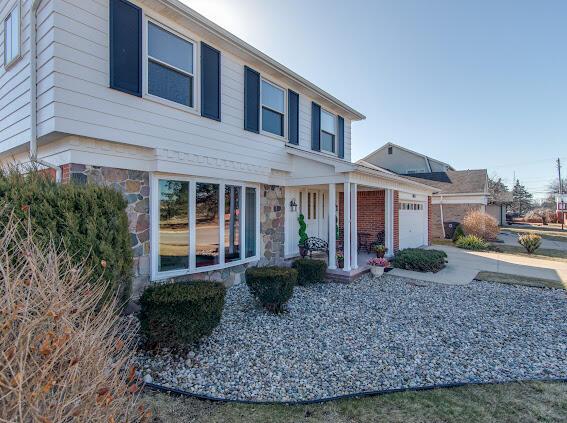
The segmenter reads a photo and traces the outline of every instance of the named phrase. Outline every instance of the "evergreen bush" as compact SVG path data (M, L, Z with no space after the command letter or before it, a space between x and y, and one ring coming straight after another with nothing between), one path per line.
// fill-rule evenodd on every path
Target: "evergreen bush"
M437 272L444 268L445 266L447 255L444 251L436 250L428 250L416 248L410 248L399 251L391 262L393 267L409 270L423 272Z
M528 254L533 254L541 245L541 236L531 233L523 233L518 238L518 243L523 246L526 250Z
M165 347L177 349L182 349L194 343L203 337L209 335L220 322L224 305L226 289L222 283L207 281L188 281L150 286L143 293L140 299L141 310L140 315L141 332L146 338L147 346L151 348L158 347Z
M327 266L325 261L319 260L310 259L304 258L306 259L298 259L293 262L292 267L298 271L297 279L297 283L300 285L306 285L312 283L319 283L324 282L325 278L326 270Z
M0 203L5 209L0 215L0 224L5 225L12 211L22 221L29 219L35 241L42 245L52 241L63 246L70 253L77 264L84 263L84 267L90 271L90 281L94 283L101 281L108 284L105 300L116 294L123 302L130 296L133 259L128 228L128 220L125 210L127 204L121 194L111 188L93 185L57 184L41 171L33 170L24 175L11 170L7 171L0 171Z
M246 282L252 295L269 311L275 313L279 313L283 312L286 304L293 294L293 289L297 282L298 271L294 269L285 267L251 267L246 270Z
M465 233L462 225L460 223L456 228L453 235L452 240L454 242L456 242L461 238L465 236Z

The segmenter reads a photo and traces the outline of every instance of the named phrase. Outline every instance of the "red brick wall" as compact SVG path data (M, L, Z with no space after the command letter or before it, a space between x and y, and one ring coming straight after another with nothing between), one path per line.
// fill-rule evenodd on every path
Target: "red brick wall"
M432 207L432 200L431 196L428 196L428 245L432 245L432 241L433 235L432 231L433 231Z
M365 232L375 234L385 229L385 191L358 191L357 196L357 228L358 232ZM343 243L344 207L344 196L341 192L339 195L339 221L340 237L339 242Z
M394 232L394 237L393 242L394 248L394 252L397 252L399 249L399 192L394 190L393 195L394 199L393 203Z

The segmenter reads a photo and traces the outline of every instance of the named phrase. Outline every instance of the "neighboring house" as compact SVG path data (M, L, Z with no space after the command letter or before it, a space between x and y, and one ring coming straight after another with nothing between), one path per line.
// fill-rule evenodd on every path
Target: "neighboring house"
M489 201L486 207L486 212L495 218L500 226L503 226L507 224L506 219L506 215L508 208L513 202L513 196L512 192L507 191L499 194L497 198L489 197Z
M432 237L437 238L444 238L446 234L443 222L461 222L466 213L471 210L478 210L485 211L488 203L488 177L486 169L458 171L448 164L391 143L387 143L357 163L364 164L371 164L382 168L386 168L410 180L423 183L435 188L435 192L432 197Z
M63 183L96 183L114 187L125 195L135 264L134 293L139 293L149 282L183 276L236 282L248 264L277 264L298 254L298 214L304 213L308 234L329 241L329 269L335 270L337 208L339 212L340 241L345 257L345 275L358 267L358 234L385 232L385 242L391 252L403 247L428 245L431 194L435 190L421 181L411 180L377 167L351 163L351 125L365 116L176 0L64 0L0 0L4 60L0 72L0 163L37 161ZM414 236L404 238L406 221L410 222ZM414 216L403 220L411 206ZM301 48L315 48L310 43Z

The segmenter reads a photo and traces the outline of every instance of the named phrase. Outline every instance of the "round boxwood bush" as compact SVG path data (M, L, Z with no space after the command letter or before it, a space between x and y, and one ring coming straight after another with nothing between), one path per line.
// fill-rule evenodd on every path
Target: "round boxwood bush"
M226 289L222 283L206 281L192 281L188 282L180 282L150 286L144 291L140 299L141 310L140 315L141 330L146 339L148 348L165 347L177 349L182 349L194 343L204 336L210 335L215 327L219 324L224 306Z
M476 251L485 251L489 249L489 244L481 238L477 236L473 235L467 235L460 238L456 241L455 245L459 248Z
M437 272L443 269L445 266L447 256L444 251L436 250L428 250L416 248L409 248L397 252L391 263L393 267L403 269L422 272Z
M310 283L319 283L324 282L325 278L326 270L327 266L325 261L321 260L317 260L304 258L305 259L298 259L293 262L292 267L298 271L297 279L297 283L300 285L306 285Z
M465 233L462 225L460 223L456 228L452 238L453 243L454 242L456 242L461 238L465 236Z
M251 267L246 270L246 282L252 295L269 311L275 313L279 313L283 311L287 302L293 295L293 289L297 282L297 270L285 267Z

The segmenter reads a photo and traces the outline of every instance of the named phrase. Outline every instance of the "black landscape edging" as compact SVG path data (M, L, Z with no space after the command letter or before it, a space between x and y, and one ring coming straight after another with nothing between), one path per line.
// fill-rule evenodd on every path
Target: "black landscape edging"
M322 403L339 400L378 396L396 393L424 391L447 388L454 388L466 386L500 385L505 384L539 382L552 382L567 383L567 378L550 378L546 379L511 380L492 382L460 382L445 384L437 384L418 387L398 388L362 392L310 400L284 401L261 401L230 399L225 399L202 394L196 394L177 388L171 388L152 383L145 383L144 387L157 391L192 398L216 402L258 405L305 405Z

